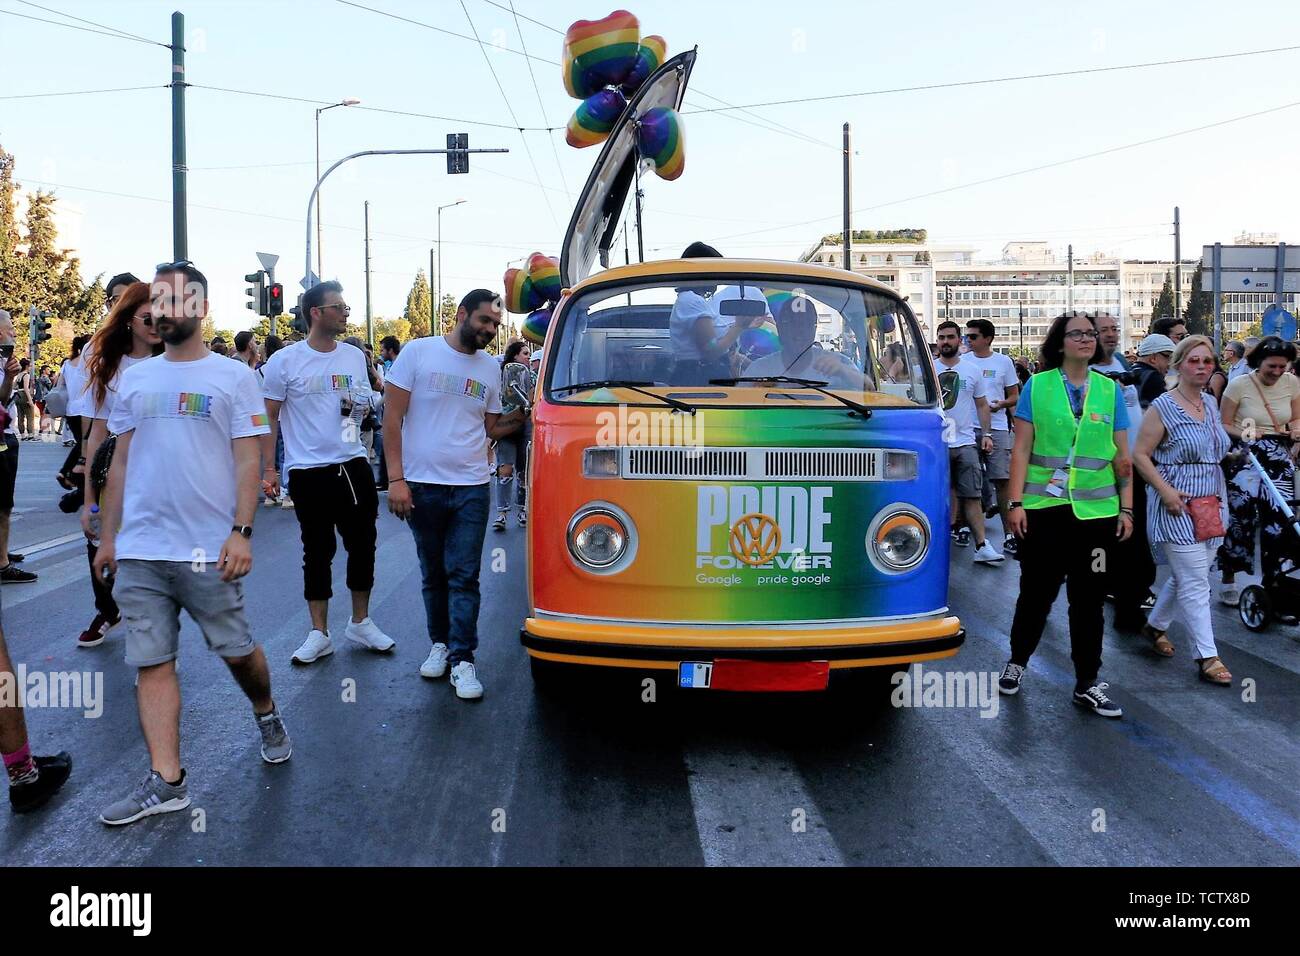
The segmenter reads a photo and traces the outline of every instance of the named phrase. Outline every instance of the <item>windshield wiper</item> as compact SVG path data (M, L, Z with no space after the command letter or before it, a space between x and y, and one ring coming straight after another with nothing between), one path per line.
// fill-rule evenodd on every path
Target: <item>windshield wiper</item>
M756 376L750 377L710 379L708 384L717 385L734 385L761 382L775 382L788 385L795 385L809 388L833 398L862 415L863 419L871 417L873 411L870 407L839 395L822 387L830 383L823 381L815 381L785 376Z
M693 415L697 412L695 407L679 400L645 390L645 386L653 386L657 383L649 381L611 380L601 380L551 388L553 394L601 388L625 388L661 401L678 411Z

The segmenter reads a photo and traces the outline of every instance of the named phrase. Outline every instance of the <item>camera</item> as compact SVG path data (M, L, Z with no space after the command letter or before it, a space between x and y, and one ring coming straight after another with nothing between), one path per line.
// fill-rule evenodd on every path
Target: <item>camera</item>
M1137 385L1140 380L1140 374L1134 370L1128 370L1120 372L1096 370L1106 377L1111 379L1122 386Z

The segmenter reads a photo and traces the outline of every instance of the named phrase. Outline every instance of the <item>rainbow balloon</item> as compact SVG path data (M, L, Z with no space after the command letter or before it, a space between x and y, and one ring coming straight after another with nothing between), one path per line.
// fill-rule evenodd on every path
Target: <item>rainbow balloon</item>
M533 289L543 302L555 303L559 299L562 286L559 271L559 263L556 258L548 257L537 251L527 261L527 275Z
M645 112L641 118L637 134L638 146L642 155L653 162L656 174L663 179L671 181L679 177L684 169L684 138L680 116L675 109L664 107L656 107Z
M579 20L571 25L565 35L562 52L562 66L565 89L574 98L585 99L604 87L620 85L636 65L641 42L639 22L632 13L618 9L603 19L591 21Z
M544 343L552 312L552 308L548 306L532 312L524 321L521 328L521 333L524 338L533 344L540 345Z
M528 313L543 304L524 269L512 268L506 271L503 281L505 291L504 302L507 311L518 314Z
M567 124L566 143L577 148L584 148L604 141L626 106L626 100L622 93L616 90L601 90L592 94L581 103Z
M667 51L666 41L660 36L652 35L642 39L634 64L621 86L622 91L630 97L651 74L665 62Z

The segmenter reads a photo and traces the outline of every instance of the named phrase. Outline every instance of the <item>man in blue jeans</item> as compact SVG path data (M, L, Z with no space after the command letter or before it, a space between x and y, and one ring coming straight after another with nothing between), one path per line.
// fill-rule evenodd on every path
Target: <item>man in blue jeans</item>
M480 598L478 578L489 507L488 443L522 428L524 412L501 415L501 372L495 358L482 351L495 337L502 317L500 295L479 288L467 294L458 307L455 327L446 335L415 339L404 346L389 371L385 388L384 447L389 469L389 509L410 524L420 560L428 631L433 646L419 673L434 680L449 672L451 683L460 699L479 699L484 691L474 666Z

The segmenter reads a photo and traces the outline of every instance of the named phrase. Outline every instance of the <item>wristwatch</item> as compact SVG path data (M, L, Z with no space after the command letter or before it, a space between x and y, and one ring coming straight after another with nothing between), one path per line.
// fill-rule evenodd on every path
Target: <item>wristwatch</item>
M1023 501L1010 501L1008 504L1008 511L1023 507Z
M232 531L240 534L246 539L251 538L253 531L252 525L233 525Z

